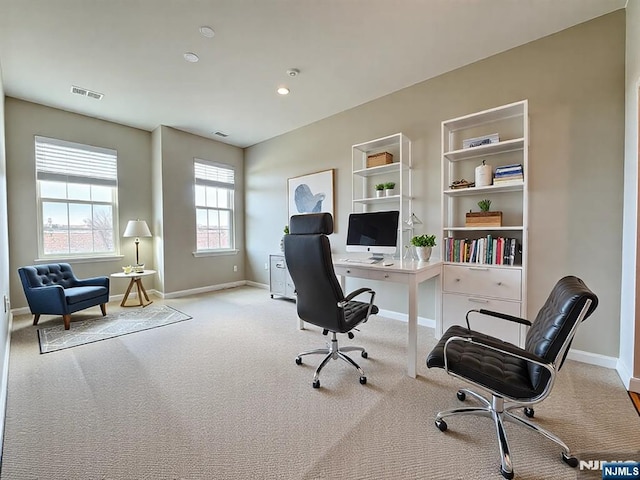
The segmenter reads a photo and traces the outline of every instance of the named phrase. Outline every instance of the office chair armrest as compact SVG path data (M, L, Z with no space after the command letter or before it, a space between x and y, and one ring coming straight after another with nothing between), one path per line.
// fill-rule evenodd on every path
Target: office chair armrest
M544 390L538 396L531 399L525 403L535 403L544 398L548 395L554 382L556 373L556 368L554 363L548 362L543 358L529 352L514 345L496 340L496 342L487 341L487 339L480 339L473 336L473 331L469 337L455 336L450 337L445 343L443 350L444 362L444 368L447 373L453 376L459 376L454 372L450 371L448 365L447 349L450 343L455 342L465 342L477 345L509 356L515 358L543 367L550 373L551 379L546 385ZM509 397L502 392L495 392L491 392L513 402L522 402L522 400Z
M370 292L373 294L375 294L372 289L365 287L356 290L350 293L345 297L344 302L346 302L350 301L354 298L364 293Z
M473 309L468 311L465 317L468 329L471 330L469 319L469 313L477 313L498 318L512 322L522 324L527 326L531 326L532 324L529 320L503 313L482 309Z

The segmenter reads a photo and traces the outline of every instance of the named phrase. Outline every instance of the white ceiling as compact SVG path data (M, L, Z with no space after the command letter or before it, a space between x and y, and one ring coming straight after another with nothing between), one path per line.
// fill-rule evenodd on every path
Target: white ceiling
M6 95L147 130L165 125L244 148L470 63L624 7L624 0L7 0L0 0L0 64ZM70 94L71 84L105 94L101 101ZM205 24L216 30L212 39L201 36L198 29ZM184 52L195 52L201 60L193 65L183 59ZM286 98L274 93L279 85L287 85L292 91ZM285 71L291 67L300 69L298 77L290 78ZM225 140L213 134L217 130L229 134Z

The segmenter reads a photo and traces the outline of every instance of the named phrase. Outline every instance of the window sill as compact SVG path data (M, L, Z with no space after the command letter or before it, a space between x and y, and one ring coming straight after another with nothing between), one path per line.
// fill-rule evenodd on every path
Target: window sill
M66 263L86 263L103 262L118 261L125 257L123 255L108 255L110 256L82 257L60 257L38 258L34 260L34 264L59 263L61 262Z
M235 255L239 254L239 250L235 249L230 249L226 250L211 250L191 252L195 258L199 257L224 256Z

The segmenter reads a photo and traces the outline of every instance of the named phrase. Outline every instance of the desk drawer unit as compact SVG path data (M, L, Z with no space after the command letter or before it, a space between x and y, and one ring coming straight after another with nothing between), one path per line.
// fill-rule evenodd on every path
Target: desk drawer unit
M375 269L363 267L358 267L335 265L334 268L336 275L350 277L354 277L382 281L388 281L400 283L407 283L407 275L389 270L385 271L378 268Z
M270 255L270 270L270 292L272 299L274 295L288 298L295 299L295 290L294 285L287 268L284 255Z
M470 267L454 265L444 265L443 291L447 292L469 294L517 301L521 301L521 271L518 269L512 269L481 267Z
M445 265L443 269L442 334L449 327L453 325L466 325L465 320L466 312L472 309L483 309L496 311L520 317L524 314L522 310L522 270L514 268L500 268L480 266L452 265ZM520 346L526 327L499 319L482 315L472 314L471 319L471 328Z

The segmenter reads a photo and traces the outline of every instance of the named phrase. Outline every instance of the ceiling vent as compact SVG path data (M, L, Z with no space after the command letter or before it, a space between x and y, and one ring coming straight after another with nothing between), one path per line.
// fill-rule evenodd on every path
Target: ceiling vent
M224 133L220 131L216 131L215 133L214 131L214 135L216 135L224 138L228 137L228 134Z
M91 91L87 89L80 87L76 86L72 86L71 89L71 93L91 98L98 100L102 99L104 95L100 93Z

